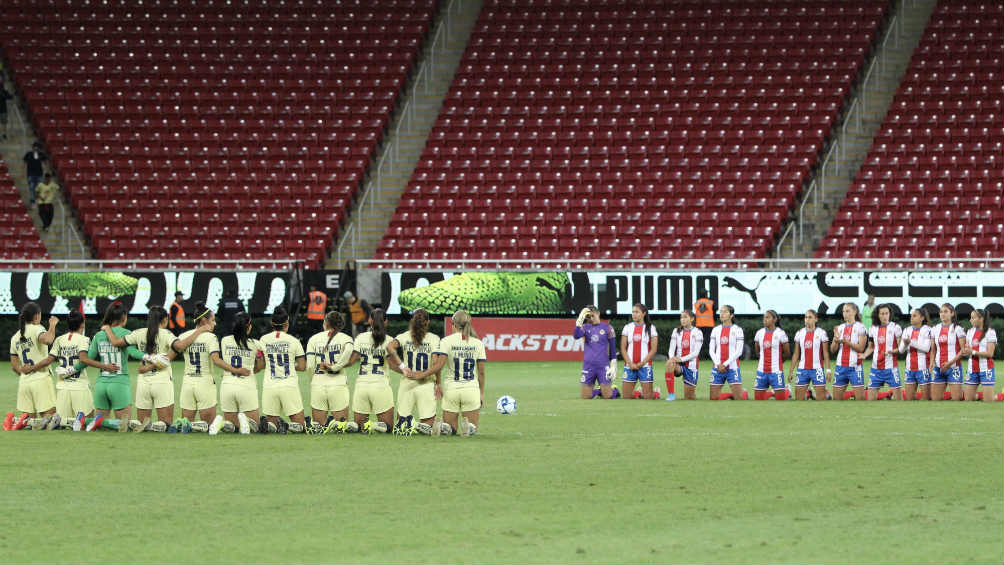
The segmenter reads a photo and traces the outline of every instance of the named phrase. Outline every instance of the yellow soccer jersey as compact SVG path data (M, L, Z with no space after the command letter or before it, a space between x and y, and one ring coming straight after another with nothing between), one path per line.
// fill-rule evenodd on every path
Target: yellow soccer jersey
M391 338L386 335L383 343L376 345L373 340L372 333L368 331L357 336L354 345L354 351L360 355L360 364L358 373L357 384L390 384L386 372L386 358L387 354L386 347Z
M399 345L399 356L403 362L409 369L420 372L428 369L433 354L438 353L442 353L440 346L441 341L439 337L431 333L427 333L424 335L421 343L416 345L413 341L410 331L399 334L395 339ZM431 376L426 379L422 382L427 382L435 378Z
M152 355L162 354L166 355L172 350L171 347L176 338L171 332L163 328L159 328L154 346ZM173 374L170 366L163 369L154 368L146 373L141 374L139 378L148 384L168 383L172 381ZM123 339L128 344L135 345L142 353L146 353L147 337L147 328L134 330Z
M309 339L306 350L308 369L312 374L312 384L329 385L346 385L347 381L344 366L349 360L353 351L353 341L351 337L341 332L337 333L329 339L329 332L324 331L316 334ZM325 370L320 367L321 360L331 364L344 367L336 372Z
M444 386L451 389L470 388L479 388L476 365L477 361L486 361L486 352L483 342L477 338L469 338L465 340L460 333L454 333L440 340L440 351L447 356L446 368L447 373L443 380Z
M55 357L55 362L49 366L55 372L56 367L73 367L78 360L78 356L81 351L87 352L90 346L90 338L82 334L70 332L56 337L50 349L50 356ZM56 385L56 390L89 390L89 381L84 368L78 374L64 379L57 378Z
M285 332L272 331L262 336L260 342L265 358L265 375L263 381L263 388L286 387L299 389L298 374L296 370L296 360L305 356L304 349L297 339Z
M10 355L18 357L22 365L37 364L48 358L49 352L49 347L39 341L39 336L47 331L40 325L26 324L24 333L25 341L21 341L22 335L20 331L15 333L10 342ZM20 383L30 383L51 377L48 367L26 374L20 375Z
M220 353L219 339L212 333L207 331L200 334L182 354L185 361L185 377L199 378L208 377L215 383L215 367L210 357L212 353ZM187 338L197 330L192 329L182 334L177 339L182 340Z
M247 341L248 349L240 347L233 336L229 335L223 338L221 344L221 358L235 368L248 368L252 374L246 377L225 372L222 379L222 384L233 384L255 388L257 383L254 377L254 363L259 353L264 351L259 341L249 337Z

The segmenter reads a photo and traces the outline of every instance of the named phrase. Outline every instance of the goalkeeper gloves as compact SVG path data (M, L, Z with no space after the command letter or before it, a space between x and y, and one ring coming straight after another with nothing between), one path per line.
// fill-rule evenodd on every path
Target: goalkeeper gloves
M582 326L584 323L586 317L591 310L587 307L581 310L576 321L576 326Z
M170 365L170 361L166 354L158 354L151 357L151 362L159 369L165 369Z
M60 367L55 370L57 375L60 379L64 379L70 377L75 374L76 371L71 367Z
M607 378L612 384L616 377L616 373L617 359L611 359L609 364L606 370L606 376Z

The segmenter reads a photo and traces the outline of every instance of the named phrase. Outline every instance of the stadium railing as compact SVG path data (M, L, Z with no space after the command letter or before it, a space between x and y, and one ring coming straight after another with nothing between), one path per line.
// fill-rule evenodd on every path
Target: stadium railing
M0 259L0 270L17 271L74 271L78 272L111 271L178 270L217 271L283 271L302 270L304 261L288 260L250 259L228 260L198 260L189 258L169 259L123 259L119 258L106 260L90 259L58 260L41 258L39 259Z

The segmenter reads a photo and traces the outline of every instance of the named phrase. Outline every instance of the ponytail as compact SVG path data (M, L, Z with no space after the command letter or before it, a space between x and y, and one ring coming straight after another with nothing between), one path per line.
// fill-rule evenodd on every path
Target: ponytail
M981 325L980 330L985 333L989 327L988 312L984 309L974 309L981 321Z
M371 334L373 341L374 347L378 347L384 343L386 336L385 320L384 315L384 310L379 308L371 310L370 319Z
M31 342L25 335L26 329L26 325L32 322L36 316L40 314L41 310L38 304L32 301L24 305L19 315L19 326L20 336L19 343Z
M245 350L249 349L248 342L248 326L250 322L250 316L244 312L239 312L234 319L234 324L232 328L232 335L237 345L241 348Z
M107 308L101 323L102 326L107 325L111 326L120 322L127 314L126 308L122 302L118 301L114 301Z
M274 309L270 323L271 328L276 331L280 331L288 323L289 319L288 313L283 307L279 306Z
M453 324L465 339L468 338L478 338L472 326L472 320L470 314L463 310L459 310L452 316L452 322Z
M78 332L82 329L84 322L84 316L78 310L73 310L68 314L67 318L67 322L70 332Z
M195 303L195 311L197 313L194 319L197 325L202 325L207 324L209 320L213 313L210 309L207 308L205 302L200 301Z
M425 309L419 308L414 311L409 326L412 343L416 346L422 343L429 327L429 314Z
M150 308L147 323L147 327L146 342L144 350L145 353L151 355L155 353L156 340L160 329L160 325L163 320L167 319L168 315L167 311L162 306L154 306Z
M325 321L331 329L325 347L325 351L329 347L334 335L342 329L344 325L344 320L341 314L336 311L330 311L325 316Z

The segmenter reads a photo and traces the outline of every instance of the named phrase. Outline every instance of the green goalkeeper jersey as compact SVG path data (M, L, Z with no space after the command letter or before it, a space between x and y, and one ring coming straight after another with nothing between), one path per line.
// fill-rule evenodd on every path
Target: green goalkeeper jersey
M123 348L115 347L108 339L104 330L99 330L96 335L92 338L88 352L88 358L102 363L119 365L119 372L113 372L99 371L99 380L106 382L117 382L129 384L130 380L127 362L129 357L140 361L143 357L143 353L133 345ZM115 327L111 330L118 338L123 338L131 332L123 327Z

